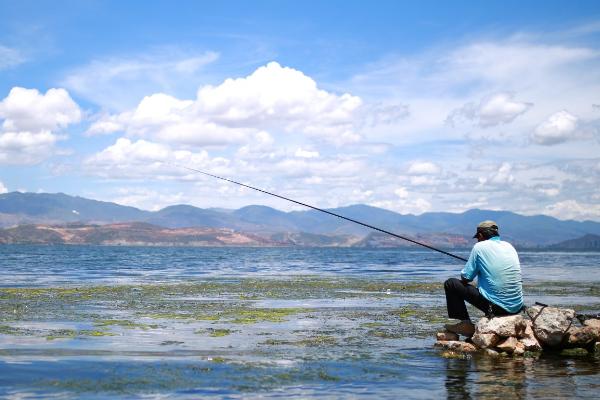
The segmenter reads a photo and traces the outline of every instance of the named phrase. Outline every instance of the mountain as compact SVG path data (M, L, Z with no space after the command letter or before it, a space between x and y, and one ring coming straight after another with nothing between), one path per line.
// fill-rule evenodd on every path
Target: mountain
M280 243L255 235L238 233L228 229L198 228L184 228L172 229L144 223L124 223L100 225L73 224L59 225L22 225L17 227L0 230L0 244L64 244L123 245L186 246L209 246L213 247L226 246L278 246Z
M13 192L0 195L0 227L26 223L63 223L81 221L104 223L124 221L142 221L148 218L152 213L132 207L119 205L114 203L87 199L76 196L71 196L61 193L56 194L42 193L30 193Z
M143 222L167 228L203 227L217 229L222 228L259 235L266 238L281 233L280 239L291 242L314 243L319 236L310 237L306 235L337 236L354 236L348 242L363 240L362 245L369 246L379 243L392 246L396 241L377 236L367 237L373 230L316 210L284 212L265 206L253 205L234 210L215 208L203 209L188 205L175 205L153 212L141 210L131 207L61 194L12 193L0 194L0 228L28 224L62 224L76 222L88 224L109 224L121 222ZM471 238L477 224L482 220L491 219L498 222L502 237L521 247L544 247L590 234L600 235L600 223L589 221L584 222L559 220L548 216L525 216L507 211L471 210L461 213L434 212L417 215L405 215L366 205L352 205L333 209L329 211L393 232L414 238L419 237L451 247L469 246L474 242ZM342 243L348 239L336 238L333 243Z
M600 235L588 234L578 238L565 241L555 244L549 247L549 249L556 250L565 250L596 251L600 251Z

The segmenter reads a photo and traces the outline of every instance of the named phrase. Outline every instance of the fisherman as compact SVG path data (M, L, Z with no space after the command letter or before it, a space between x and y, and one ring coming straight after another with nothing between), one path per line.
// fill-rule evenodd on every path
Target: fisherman
M449 318L458 319L458 323L444 325L447 330L470 338L474 333L475 328L469 316L465 303L466 301L485 313L487 317L511 315L519 313L523 306L522 283L520 264L517 252L511 244L501 240L498 231L498 225L493 221L488 220L480 223L474 236L479 241L474 246L464 268L461 272L461 279L451 278L444 283L448 314ZM478 282L478 287L470 284L476 277Z

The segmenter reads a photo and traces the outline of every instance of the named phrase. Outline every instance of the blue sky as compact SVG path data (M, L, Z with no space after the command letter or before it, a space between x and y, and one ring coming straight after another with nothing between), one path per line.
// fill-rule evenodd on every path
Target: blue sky
M214 2L0 1L0 191L61 192L151 209L184 202L202 207L238 207L249 204L264 204L287 210L292 205L190 173L179 164L223 175L324 207L364 203L406 213L437 211L459 212L471 208L500 209L529 214L547 214L563 219L600 219L600 5L594 1L495 2L233 1Z

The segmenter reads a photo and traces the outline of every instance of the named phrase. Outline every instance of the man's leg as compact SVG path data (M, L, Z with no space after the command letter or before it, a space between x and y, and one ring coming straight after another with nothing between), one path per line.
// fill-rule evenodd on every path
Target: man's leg
M470 318L464 301L466 301L485 312L489 302L481 296L477 288L471 285L463 283L460 279L454 278L449 278L444 284L448 313L448 317L461 320L462 321L468 321Z
M474 326L470 319L465 303L465 300L486 313L490 303L480 294L477 288L472 285L463 283L460 279L450 278L444 284L449 318L460 319L460 323L445 326L448 330L468 337L472 336L474 330Z

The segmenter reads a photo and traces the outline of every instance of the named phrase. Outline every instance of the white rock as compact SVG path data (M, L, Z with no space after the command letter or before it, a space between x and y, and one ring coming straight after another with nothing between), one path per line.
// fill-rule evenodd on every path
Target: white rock
M473 343L478 347L484 349L488 348L493 347L497 344L500 338L497 334L493 333L480 333L476 332L471 339Z
M496 346L496 348L502 351L504 351L508 353L512 353L514 352L516 348L518 343L519 343L517 338L515 337L508 337L508 338L501 342Z
M551 307L534 306L527 309L527 313L533 323L533 331L536 337L542 346L555 347L559 346L567 336L575 314L574 310L570 309L562 309Z
M468 353L477 351L477 348L473 344L461 341L438 341L435 343L435 347L443 348L443 349L455 351L460 352L464 352Z
M600 319L588 319L584 321L583 325L586 326L595 328L600 329Z
M477 323L475 329L475 333L479 333L483 334L494 333L500 336L507 337L514 336L518 336L522 334L526 328L526 320L520 315L511 315L513 316L494 317L490 319L486 317L480 319Z

